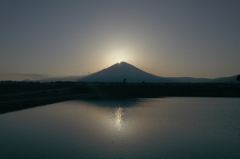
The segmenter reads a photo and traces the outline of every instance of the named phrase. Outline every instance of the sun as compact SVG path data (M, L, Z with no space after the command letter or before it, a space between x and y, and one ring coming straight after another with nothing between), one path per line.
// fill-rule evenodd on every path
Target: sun
M110 50L106 52L108 52L106 55L107 59L106 57L107 60L106 61L107 65L117 64L121 64L124 61L129 63L130 61L131 63L133 58L132 57L133 52L126 48L122 49L124 48L111 48L113 49L108 49Z
M113 50L112 56L114 61L117 61L118 65L119 64L123 61L125 61L129 59L129 51L125 49L118 49L114 51Z

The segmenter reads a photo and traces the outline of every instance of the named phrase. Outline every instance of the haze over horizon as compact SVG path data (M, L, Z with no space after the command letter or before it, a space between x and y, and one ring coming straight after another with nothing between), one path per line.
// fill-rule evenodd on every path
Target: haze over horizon
M11 74L54 75L70 76L71 75L83 75L96 72L108 67L120 61L125 61L145 71L158 76L167 77L183 77L212 78L232 76L240 73L239 61L240 57L240 17L240 1L236 0L204 0L200 1L190 0L184 0L180 1L174 0L132 0L128 1L106 0L99 1L95 0L75 0L71 1L59 0L45 1L47 0L36 1L24 0L20 1L16 0L2 0L0 3L0 36L0 76L0 80Z

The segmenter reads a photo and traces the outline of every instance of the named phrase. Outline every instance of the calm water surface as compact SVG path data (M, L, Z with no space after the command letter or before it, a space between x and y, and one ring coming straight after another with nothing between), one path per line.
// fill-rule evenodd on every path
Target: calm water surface
M3 114L0 115L0 159L7 159L17 158L26 159L51 159L56 158L60 159L97 158L134 158L138 159L145 158L180 159L201 159L205 158L230 159L240 159L240 98L175 98L158 98L115 101L69 101Z

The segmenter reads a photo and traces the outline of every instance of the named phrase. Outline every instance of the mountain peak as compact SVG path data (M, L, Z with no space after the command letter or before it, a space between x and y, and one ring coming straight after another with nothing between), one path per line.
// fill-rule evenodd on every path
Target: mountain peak
M126 62L123 61L119 62L107 68L116 67L132 67L136 68L136 67Z
M117 63L121 65L122 63L122 65L126 64L130 65L130 64L124 61L121 61Z
M119 66L134 66L124 61L119 61L121 62L116 63L113 65L112 66L116 65ZM110 65L110 67L111 67L111 66Z

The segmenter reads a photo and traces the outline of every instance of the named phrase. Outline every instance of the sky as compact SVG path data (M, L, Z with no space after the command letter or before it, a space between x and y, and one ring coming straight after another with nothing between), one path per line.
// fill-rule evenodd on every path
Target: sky
M240 0L50 0L0 0L0 79L6 79L9 74L12 78L22 74L35 76L42 75L80 76L99 71L112 65L120 61L125 61L147 72L164 77L195 77L210 78L223 77L235 75L240 73L240 67L239 63L240 55Z

